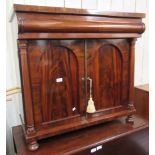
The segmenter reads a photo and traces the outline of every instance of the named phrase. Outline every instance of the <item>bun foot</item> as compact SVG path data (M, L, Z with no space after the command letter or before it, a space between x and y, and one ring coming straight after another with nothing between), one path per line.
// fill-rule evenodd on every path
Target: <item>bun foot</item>
M29 143L28 144L28 148L30 151L34 151L38 149L39 147L39 143L38 145L37 141L33 141Z
M126 121L126 123L134 124L134 120L132 115L128 115L130 116L127 116Z

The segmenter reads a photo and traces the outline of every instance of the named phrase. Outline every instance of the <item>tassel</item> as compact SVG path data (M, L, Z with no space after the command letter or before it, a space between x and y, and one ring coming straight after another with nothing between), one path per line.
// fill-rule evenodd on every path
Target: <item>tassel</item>
M87 79L90 81L90 96L88 102L88 104L86 110L87 113L95 113L96 111L96 110L93 99L92 98L92 79L88 77Z
M95 105L94 104L94 100L93 102L92 97L90 97L89 101L88 99L87 111L86 109L87 113L92 113L96 112Z

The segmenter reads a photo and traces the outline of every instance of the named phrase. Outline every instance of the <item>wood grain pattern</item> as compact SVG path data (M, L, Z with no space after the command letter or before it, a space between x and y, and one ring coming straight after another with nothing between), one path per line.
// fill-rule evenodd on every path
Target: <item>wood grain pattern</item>
M135 39L131 39L130 44L130 61L129 59L130 63L129 70L130 70L129 79L129 98L128 105L129 109L135 109L134 104L134 71L135 55L135 45L136 39L134 38ZM126 121L130 123L134 123L133 122L132 116L128 115L128 117Z
M55 7L45 7L44 5L44 7L29 5L24 5L14 4L14 10L18 12L22 11L25 12L30 12L45 13L62 14L70 14L74 15L72 14L87 15L93 15L91 16L95 15L106 16L123 17L121 16L125 17L142 18L146 17L144 13L135 13L119 12L109 12L103 11L105 12L94 10L78 9L69 8Z
M33 111L33 106L31 90L29 74L29 71L27 59L27 41L20 41L18 42L19 48L19 54L20 60L19 58L21 72L22 80L22 87L23 91L22 95L23 97L23 101L24 113L25 113L24 117L26 125L26 132L29 136L29 134L34 134L35 132L34 122Z
M75 116L81 114L83 110L83 94L82 77L84 77L84 68L81 67L84 66L84 41L76 41L72 40L68 41L56 41L48 40L50 41L41 40L39 41L29 41L28 46L29 55L28 53L30 68L30 74L32 86L33 101L34 105L35 117L36 123L47 122L51 122L55 120L59 120L63 118ZM60 82L56 80L61 80Z
M134 71L134 54L135 38L140 37L140 33L144 31L145 27L142 21L143 14L113 13L108 13L90 12L87 10L66 9L42 7L15 5L15 11L18 19L19 35L19 53L21 64L21 71L23 88L22 89L24 96L24 104L26 125L23 129L30 132L24 134L30 150L34 150L38 148L37 140L88 127L112 120L122 116L127 116L127 122L132 122L132 116L135 112L134 103L134 91L133 87ZM86 108L89 95L89 84L87 80L88 77L92 78L93 82L92 94L94 99L97 112L93 114L86 114Z
M73 33L80 32L115 32L120 33L124 32L137 33L141 33L143 32L145 28L143 23L127 23L122 21L121 23L117 22L113 23L114 22L107 22L83 21L77 22L73 20L68 21L66 20L37 20L35 19L31 20L27 20L21 19L19 26L20 29L18 30L22 33L27 32L66 32L75 32Z
M128 71L129 63L129 45L128 41L120 39L114 40L109 40L111 39L107 40L93 40L88 42L88 76L93 79L93 94L96 107L98 110L101 109L110 108L114 106L126 105L127 104L128 96L128 79L129 69Z
M51 33L53 34L49 33L20 33L19 35L19 39L37 39L35 38L42 39L81 39L85 38L88 39L92 39L97 38L95 39L112 38L137 38L141 37L141 34L133 33L63 33L63 36L62 33Z
M14 7L17 16L19 33L21 33L22 37L31 38L33 35L33 39L36 35L32 34L38 32L39 36L44 34L44 39L45 37L49 38L53 38L54 33L64 33L64 37L69 35L65 34L68 33L73 33L77 34L78 38L81 36L81 38L86 38L88 37L88 33L91 33L93 36L89 35L89 38L93 38L94 36L101 38L101 36L106 35L106 33L109 33L117 38L123 37L126 33L130 33L130 36L126 35L126 37L138 37L138 35L144 32L145 28L145 26L142 20L143 15L141 14L126 13L102 12L97 12L90 10L79 9L51 8L44 7L30 6L15 5ZM46 11L48 10L49 9L48 15ZM72 36L70 36L70 40ZM76 36L75 34L74 39ZM113 36L110 37L113 38ZM30 12L32 13L27 13Z

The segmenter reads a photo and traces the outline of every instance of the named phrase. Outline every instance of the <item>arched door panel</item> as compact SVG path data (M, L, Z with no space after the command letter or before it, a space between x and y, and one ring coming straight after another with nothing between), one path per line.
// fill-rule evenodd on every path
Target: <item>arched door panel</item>
M29 50L28 48L29 53L28 55L29 59L30 75L31 79L32 93L34 105L34 111L37 117L35 117L35 123L39 123L43 122L48 124L48 122L65 120L76 117L79 117L83 112L84 103L82 77L84 77L84 51L83 49L84 45L84 41L76 41L72 40L64 41L58 40L60 41L45 41L41 40L39 41L31 41L29 44Z
M99 111L120 107L127 104L128 98L128 73L129 61L128 63L129 57L129 50L127 42L120 39L116 40L108 40L104 39L106 40L92 40L87 42L87 47L88 55L87 53L88 75L91 79L92 77L93 85L92 89L93 95L93 99L95 103L96 110ZM89 91L87 94L87 98L89 98Z

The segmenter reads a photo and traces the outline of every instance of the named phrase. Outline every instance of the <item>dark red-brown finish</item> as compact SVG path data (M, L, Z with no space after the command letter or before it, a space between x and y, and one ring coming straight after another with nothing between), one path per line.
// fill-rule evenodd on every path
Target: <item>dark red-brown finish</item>
M24 5L14 4L14 9L15 7L16 12L20 12L23 11L21 12L31 13L29 12L34 13L45 13L49 14L47 13L62 15L60 14L69 15L82 15L99 16L116 17L120 17L124 16L122 17L133 18L144 18L145 16L145 14L143 13L136 13L120 12L111 12L110 10L110 12L94 10L79 9L67 8L51 7L44 6L43 8L43 6L39 7L41 6L28 5Z
M149 155L149 141L148 120L147 120L149 112L148 113L149 104L146 95L148 98L148 85L144 85L135 87L135 94L136 92L135 99L136 109L139 115L134 116L134 125L124 123L125 117L103 124L98 125L93 127L90 127L89 130L85 129L53 137L53 138L46 139L39 141L41 147L38 151L34 152L30 152L27 148L24 139L24 137L21 126L13 127L13 138L15 146L15 150L18 155L34 155L32 154L38 155L43 154L56 155L63 154L72 155L70 154L79 155L85 155L90 154L91 149L95 148L102 145L102 149L96 151L92 154L99 155L113 155L115 152L115 155L127 154L128 155Z
M48 7L44 7L25 5L27 6L21 5L13 5L18 19L19 37L21 39L30 39L30 38L34 39L38 38L42 39L53 38L59 39L62 38L64 39L89 38L135 38L140 37L142 32L145 30L145 26L142 22L142 18L145 17L145 14L137 13L132 13L110 12L101 12L92 10L78 9L62 8Z
M135 101L136 113L140 115L144 118L149 120L149 84L145 84L145 85L136 86L135 89Z
M32 88L32 96L34 105L34 111L35 121L36 125L40 125L42 122L46 124L50 122L51 123L57 120L65 119L66 118L71 119L80 117L84 111L84 102L83 98L84 94L83 83L82 79L84 76L84 41L76 40L70 40L66 41L58 40L60 41L48 40L28 40L28 57L29 63L28 61L30 72L30 76ZM59 79L63 81L59 82ZM75 109L73 112L73 108Z
M110 108L121 108L128 105L128 98L129 74L129 50L130 52L129 44L128 40L124 39L111 39L107 40L103 39L104 40L92 40L88 41L87 62L88 60L88 76L92 78L93 80L93 96L97 110L104 110Z
M134 50L136 37L140 37L145 28L142 22L144 14L134 13L124 13L92 12L89 10L71 9L44 7L17 5L14 6L17 17L18 27L18 42L22 89L24 113L24 123L23 128L28 146L29 150L35 150L39 147L37 140L52 136L102 123L123 116L127 116L126 122L133 123L132 113L135 113L134 102ZM92 95L95 105L97 111L92 114L87 114L86 109L89 98L89 84L88 77L92 79L93 84L92 89Z
M124 154L131 155L148 155L149 153L148 154L149 149L148 144L149 137L148 136L148 122L144 119L138 116L135 116L135 121L134 125L128 124L125 123L125 119L123 116L123 118L106 123L95 126L89 128L89 131L87 128L73 132L57 136L39 141L40 147L40 149L34 152L27 150L26 144L24 140L24 136L22 131L21 126L14 127L13 130L13 136L17 153L19 155L45 155L43 154L50 155L87 155L91 154L91 149L95 148L102 145L102 149L98 150L92 154L97 155L120 155Z

